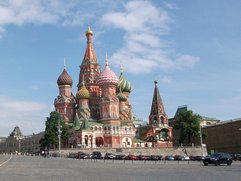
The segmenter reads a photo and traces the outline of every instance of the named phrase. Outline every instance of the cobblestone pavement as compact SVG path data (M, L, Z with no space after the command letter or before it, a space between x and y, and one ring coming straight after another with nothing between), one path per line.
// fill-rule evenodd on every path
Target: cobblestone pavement
M182 181L227 181L225 180L234 181L241 181L241 162L235 162L230 166L222 165L224 166L204 166L198 162L168 162L160 161L156 162L130 161L121 161L101 160L96 161L92 160L79 160L63 158L46 158L34 156L14 156L9 161L0 167L0 181L78 181L154 181L175 181L173 180ZM10 158L10 155L0 155L0 164Z

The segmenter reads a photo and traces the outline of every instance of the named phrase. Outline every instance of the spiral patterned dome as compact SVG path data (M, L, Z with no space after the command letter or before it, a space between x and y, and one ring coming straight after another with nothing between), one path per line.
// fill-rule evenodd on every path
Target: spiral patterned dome
M127 99L127 97L121 92L120 91L117 95L118 98L120 102L125 102Z
M101 84L118 84L118 79L115 73L111 70L107 61L106 60L106 65L104 70L101 73L98 79L98 83Z
M127 81L124 77L122 71L119 78L119 82L117 87L117 91L120 92L121 91L122 92L126 92L130 93L132 91L132 87L129 81Z
M89 99L90 98L90 94L88 90L85 86L86 85L83 85L80 90L76 93L76 98L77 100L84 99Z
M66 69L64 68L63 72L61 74L58 78L57 80L57 84L60 86L61 85L68 85L72 86L73 82L73 81L70 75L68 74Z

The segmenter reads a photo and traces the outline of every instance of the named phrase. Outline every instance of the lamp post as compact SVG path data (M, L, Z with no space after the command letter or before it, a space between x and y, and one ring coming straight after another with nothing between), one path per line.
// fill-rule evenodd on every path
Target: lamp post
M199 134L200 132L200 137L201 151L201 156L203 156L203 143L202 136L201 123L200 125L199 129L200 127Z
M57 125L58 131L58 150L59 156L60 158L61 148L61 132L62 134L61 128L60 121L58 118L58 127Z
M19 138L18 143L18 152L20 155L21 147L21 140Z

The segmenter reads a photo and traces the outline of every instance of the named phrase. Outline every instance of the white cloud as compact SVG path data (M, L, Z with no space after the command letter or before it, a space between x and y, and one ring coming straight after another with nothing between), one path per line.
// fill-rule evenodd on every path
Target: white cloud
M115 12L104 14L101 19L101 23L105 26L111 26L120 29L124 30L125 34L123 41L124 46L115 53L110 58L113 63L119 66L120 62L123 65L126 71L136 74L147 73L153 72L153 70L160 69L177 69L191 67L195 65L199 61L199 57L197 57L190 55L175 54L167 45L165 41L161 40L161 37L168 33L170 28L170 25L173 21L165 10L156 7L149 1L131 1L124 5L124 12Z
M163 76L165 77L161 77L160 80L162 83L169 83L167 84L172 83L173 80L172 77L168 76Z
M52 1L46 0L2 0L0 3L0 37L6 28L6 26L10 25L14 25L21 26L25 24L33 24L37 25L46 24L54 24L66 26L76 26L81 25L94 18L94 13L90 13L86 8L90 3L94 4L94 2L80 2L74 1L68 2L64 0L50 0Z
M0 25L4 26L9 24L22 25L25 23L37 23L35 24L42 23L57 23L59 16L60 12L52 11L59 6L56 5L58 4L53 3L49 3L47 7L43 0L31 1L33 0L11 0L7 1L7 0L0 6Z
M2 96L0 96L0 136L7 136L13 130L14 126L18 125L24 134L29 134L33 132L37 132L45 130L44 129L44 123L46 119L44 115L48 116L49 112L50 114L50 109L48 105L42 104L37 102L25 101L14 100L8 97Z
M173 4L168 2L164 2L164 4L167 8L172 9L176 9L176 6Z

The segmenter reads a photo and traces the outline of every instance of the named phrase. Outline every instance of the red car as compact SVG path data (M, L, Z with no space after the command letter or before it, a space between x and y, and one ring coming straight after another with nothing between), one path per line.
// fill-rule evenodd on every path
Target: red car
M149 158L145 155L138 155L137 158L139 160L147 160Z
M127 158L129 160L137 160L137 156L135 155L128 155Z

